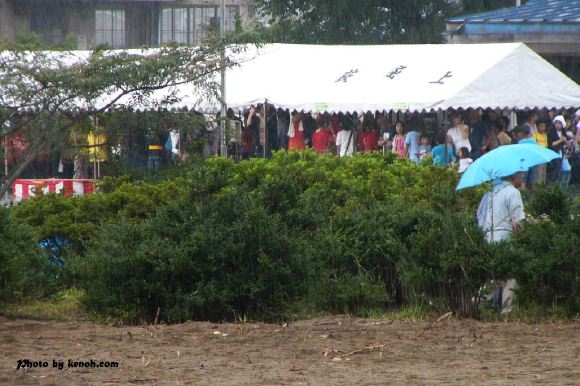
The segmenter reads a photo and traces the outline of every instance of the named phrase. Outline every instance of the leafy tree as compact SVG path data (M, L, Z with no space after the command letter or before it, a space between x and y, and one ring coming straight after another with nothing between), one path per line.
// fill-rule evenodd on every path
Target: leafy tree
M355 2L350 0L257 0L257 10L267 18L270 25L271 39L275 41L294 43L335 44L374 44L397 43L441 43L446 18L458 10L458 6L445 0L420 0L412 1L390 0L359 0Z
M443 42L442 34L445 30L445 22L447 18L461 14L466 14L513 6L515 0L464 0L460 2L445 0L309 0L256 0L258 13L264 18L266 25L264 35L274 42L317 44L422 44Z
M200 100L216 98L218 84L211 81L213 75L220 70L220 53L225 42L217 39L210 39L198 47L170 46L137 52L133 51L111 51L99 50L89 53L85 58L71 52L59 51L29 51L23 48L0 53L0 120L5 135L21 134L27 140L19 158L0 189L0 196L4 194L12 182L39 156L68 149L73 128L80 131L92 129L91 118L108 111L131 109L135 106L158 109L179 102L180 97L173 86L187 83L196 88ZM234 63L227 58L224 65L229 66ZM163 96L155 92L164 89ZM242 50L243 46L237 45L237 49Z

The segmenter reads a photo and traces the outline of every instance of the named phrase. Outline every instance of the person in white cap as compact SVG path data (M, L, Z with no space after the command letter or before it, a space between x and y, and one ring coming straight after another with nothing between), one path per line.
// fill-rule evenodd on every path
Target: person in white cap
M564 156L565 147L567 146L569 138L568 138L565 130L566 124L566 119L561 115L559 115L554 118L552 127L548 135L548 147L561 155L559 156ZM562 165L562 158L558 158L550 162L548 170L548 182L553 183L558 182L560 177Z

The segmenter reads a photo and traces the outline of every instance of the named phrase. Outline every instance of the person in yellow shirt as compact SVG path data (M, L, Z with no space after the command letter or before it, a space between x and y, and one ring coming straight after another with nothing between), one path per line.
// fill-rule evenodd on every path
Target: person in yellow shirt
M532 137L535 139L537 144L546 148L548 147L548 143L547 134L546 132L547 126L546 122L540 122L537 126L537 131L536 131L532 133Z
M532 133L532 137L536 140L537 145L547 148L548 146L548 140L546 131L547 129L547 123L544 121L542 121L537 124L537 132ZM545 184L546 182L547 164L540 164L535 167L536 169L534 177L533 185L541 184Z

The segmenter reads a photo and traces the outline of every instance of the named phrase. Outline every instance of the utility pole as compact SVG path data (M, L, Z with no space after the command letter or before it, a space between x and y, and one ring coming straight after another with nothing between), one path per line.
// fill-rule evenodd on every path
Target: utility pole
M221 157L227 157L226 130L226 126L227 122L226 117L227 112L226 101L226 89L225 84L226 80L225 65L225 45L222 49L221 54L220 66L221 72L221 105L220 124L221 130L220 137ZM225 6L225 0L221 0L220 5L220 39L222 44L226 43L225 42L225 17L226 13Z
M4 174L2 184L7 184L8 180L9 165L9 154L8 137L10 125L10 121L7 120L4 124ZM6 202L8 202L9 194L10 189L7 189L5 196ZM0 201L3 199L0 197Z

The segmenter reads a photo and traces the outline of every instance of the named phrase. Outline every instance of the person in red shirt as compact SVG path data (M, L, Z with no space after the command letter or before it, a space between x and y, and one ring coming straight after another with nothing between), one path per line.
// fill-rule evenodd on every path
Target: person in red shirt
M295 150L302 150L306 148L305 141L305 136L304 127L302 121L303 113L299 113L295 111L292 116L288 133L289 138L288 147L288 151Z
M253 154L255 141L255 135L254 131L252 127L246 126L242 131L241 135L240 154L242 159L246 159L250 158Z
M312 137L313 149L317 152L321 154L328 152L329 149L332 142L332 136L327 129L327 125L325 121L322 117L318 117L320 118L316 120L317 128L315 132Z
M363 125L363 130L358 139L357 144L360 151L365 152L375 151L378 150L378 143L379 135L377 131L374 126L374 120L369 119L365 117Z

